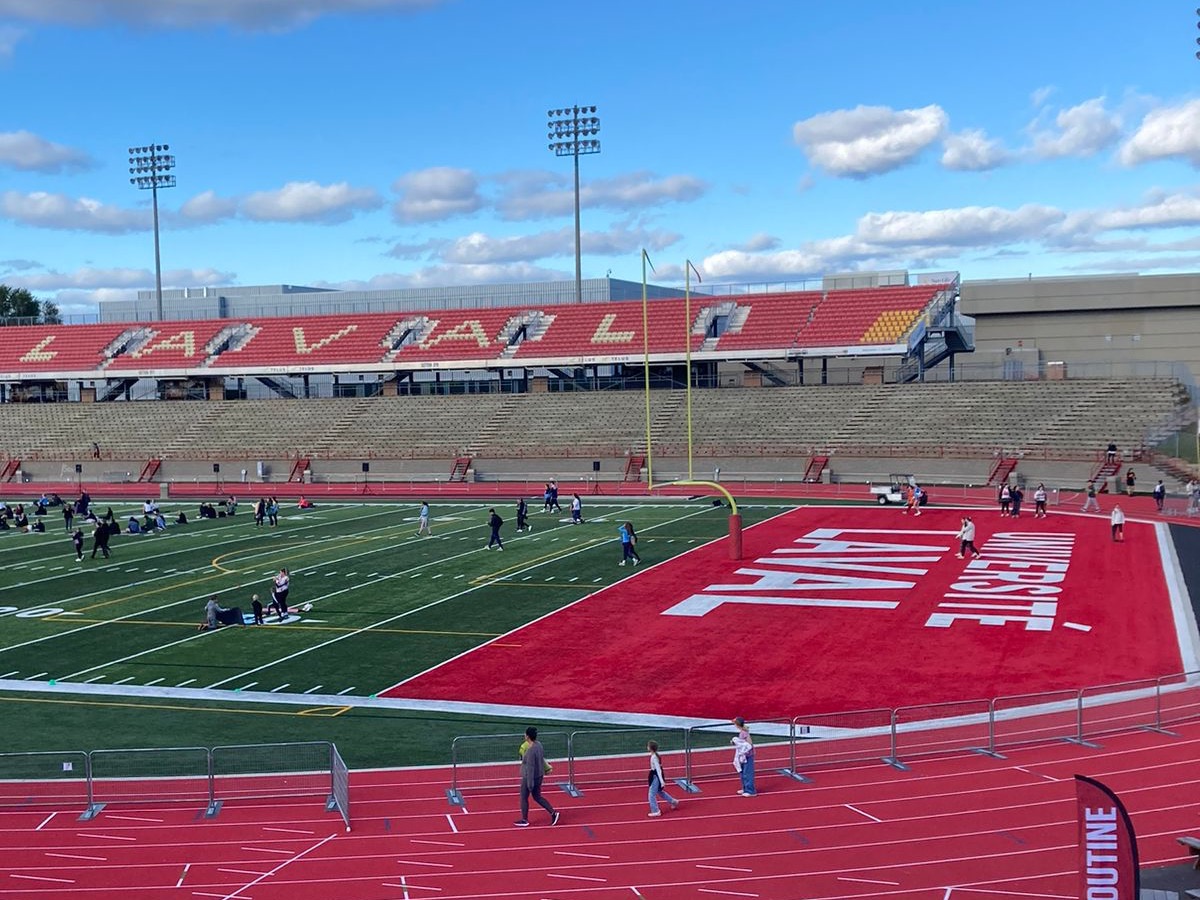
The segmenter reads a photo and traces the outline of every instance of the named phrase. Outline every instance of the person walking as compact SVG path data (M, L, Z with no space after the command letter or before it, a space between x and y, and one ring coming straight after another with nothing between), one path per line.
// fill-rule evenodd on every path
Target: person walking
M1010 485L1006 482L1000 486L998 493L998 500L1001 514L1005 516L1010 515L1011 491Z
M489 511L488 523L490 530L490 535L488 543L485 549L489 550L495 545L500 552L504 549L500 535L500 529L504 522L493 507Z
M623 559L618 564L624 567L629 561L635 566L641 561L636 549L636 536L631 522L625 522L618 527Z
M571 513L571 524L578 525L583 523L582 516L582 502L579 494L573 493L570 507Z
M1126 484L1126 492L1128 496L1133 496L1136 482L1136 475L1133 469L1128 469L1125 480Z
M1157 511L1163 512L1166 490L1164 482L1160 479L1153 489L1152 493L1156 506Z
M76 557L76 562L83 562L84 535L82 529L75 529L71 537Z
M62 511L65 527L66 534L71 534L73 530L74 512L71 504L64 502Z
M429 523L430 515L429 505L426 501L422 501L419 511L418 522L418 530L415 535L420 536L424 533L428 536L432 536L431 528Z
M964 516L961 521L961 526L958 535L960 542L960 549L956 556L961 559L966 555L969 550L973 558L977 558L981 555L974 542L976 533L976 526L970 516Z
M273 494L268 501L266 510L269 523L271 527L278 527L278 519L279 505L276 497Z
M665 789L665 779L657 742L651 739L647 745L650 766L648 778L648 799L650 810L648 817L659 817L661 812L657 798L661 797L667 801L672 810L677 809L679 804Z
M1124 542L1124 534L1125 514L1118 503L1113 509L1110 518L1112 540L1115 542Z
M1082 509L1083 512L1095 511L1100 513L1100 506L1098 502L1095 482L1089 482L1086 491L1086 499Z
M516 512L516 520L517 524L516 531L520 533L528 531L532 531L532 527L529 523L528 518L528 506L525 498L520 498L517 503Z
M93 534L93 546L91 554L91 558L95 560L97 552L101 553L105 559L110 557L109 543L110 537L110 527L105 521L98 521L95 526Z
M751 797L756 796L754 754L754 746L745 719L739 715L732 721L739 733L731 740L735 750L734 761L734 768L740 775L741 787L737 793L743 796Z
M1047 492L1044 483L1039 483L1034 493L1035 511L1035 518L1043 518L1047 516Z
M518 827L528 827L529 798L531 798L550 814L550 825L557 825L561 814L542 796L541 789L547 766L543 746L537 738L538 732L537 727L529 726L525 732L527 745L521 757L520 813L522 817L514 823Z
M548 484L549 496L549 508L553 511L562 512L558 499L559 491L556 480L552 479Z

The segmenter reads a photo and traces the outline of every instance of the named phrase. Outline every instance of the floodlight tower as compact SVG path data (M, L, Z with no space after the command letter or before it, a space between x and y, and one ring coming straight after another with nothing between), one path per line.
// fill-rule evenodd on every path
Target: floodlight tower
M154 248L156 284L156 314L159 321L163 320L163 310L159 231L159 219L157 193L160 188L168 188L176 186L176 177L168 172L175 167L175 158L167 153L170 145L162 144L149 145L129 148L130 183L138 188L152 190Z
M595 115L597 108L593 106L574 106L548 110L549 149L559 156L573 156L574 163L575 262L576 302L582 304L580 198L579 155L600 153L600 141L592 137L600 131L600 121Z

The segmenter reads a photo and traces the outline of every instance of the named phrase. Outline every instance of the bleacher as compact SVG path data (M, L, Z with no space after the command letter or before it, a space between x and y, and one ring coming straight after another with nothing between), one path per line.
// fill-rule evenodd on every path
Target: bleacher
M576 360L589 357L641 356L646 346L643 335L643 311L641 302L616 302L612 303L556 307L544 313L552 320L543 333L521 343L514 355L515 360L569 358ZM680 300L661 300L647 305L648 349L650 354L668 353L683 354L686 340L690 340L692 351L698 351L704 340L703 334L696 335L685 321L685 303Z
M90 458L92 441L100 443L105 457L126 459L287 458L302 455L317 459L410 458L448 460L465 452L478 460L533 458L614 458L645 445L644 395L636 390L563 393L163 402L4 404L0 408L6 455L27 460L77 460ZM693 392L693 442L697 455L787 458L806 457L815 450L851 455L883 452L990 457L996 449L1074 459L1089 458L1114 439L1123 450L1143 446L1156 426L1172 421L1187 404L1184 388L1168 378L1041 381L711 389ZM688 423L683 390L651 392L651 436L658 455L683 456Z
M397 318L394 314L360 314L339 316L301 316L257 319L247 323L250 327L249 339L235 347L218 354L209 364L219 368L265 366L305 367L325 364L356 364L381 362L387 349L383 341Z
M105 360L105 350L128 326L117 324L101 325L59 326L20 326L0 328L0 373L49 373L98 371Z
M800 335L823 296L820 292L797 292L777 295L766 295L739 300L728 329L718 340L717 347L722 351L731 352L758 349L776 342L790 347L799 342Z
M817 305L811 320L799 334L799 345L807 347L895 344L902 338L945 285L932 284L831 291Z

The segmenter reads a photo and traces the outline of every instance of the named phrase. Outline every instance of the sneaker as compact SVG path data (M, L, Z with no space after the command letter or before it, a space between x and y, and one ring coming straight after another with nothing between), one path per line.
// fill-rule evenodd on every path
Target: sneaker
M559 811L555 811L552 815L550 825L556 825L559 821L561 814Z
M638 563L640 561L636 558L634 558L632 562L632 563L635 567Z
M670 803L670 807L672 811L677 810L679 806L679 802L677 801L673 801Z
M497 550L502 552L505 549L501 546L497 547Z
M739 789L737 792L738 795L745 795L746 793L743 789Z
M957 555L956 553L956 558L960 559L964 558L963 555L964 554L959 553Z
M626 563L625 561L622 561L618 563L618 565L623 567L624 565L625 567Z
M529 823L527 820L524 819L514 822L515 827L528 827Z
M648 817L657 817L661 816L661 811L653 811L648 813Z
M755 797L757 796L756 792L747 793L743 792L743 796L750 797Z

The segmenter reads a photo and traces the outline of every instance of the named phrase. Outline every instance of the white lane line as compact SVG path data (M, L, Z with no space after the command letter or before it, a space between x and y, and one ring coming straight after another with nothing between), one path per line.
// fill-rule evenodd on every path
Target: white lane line
M294 855L289 859L281 862L270 871L260 876L253 881L225 895L221 900L231 900L244 892L252 888L263 880L272 876L288 865L315 851L336 837L338 833L333 833L306 849Z
M562 855L576 857L599 859L610 859L611 857L607 855L557 850L553 852L557 855Z
M425 844L442 846L459 847L465 846L465 844L461 842L437 841L433 840L413 839L412 838L411 843Z
M547 877L552 877L564 879L577 880L599 883L607 883L607 879L595 877L550 873L546 873Z
M458 829L451 815L446 813L447 820L453 833L458 833Z
M750 873L754 870L747 868L743 868L727 866L721 866L700 864L696 864L697 868L734 872Z
M1063 622L1063 627L1069 628L1084 632L1089 632L1092 630L1092 626L1071 622Z
M408 860L398 859L397 863L402 865L425 866L447 868L454 868L453 864L449 864Z
M59 883L73 884L76 882L71 879L56 878L50 877L26 875L10 873L10 877L20 879L34 880L41 881Z
M28 677L23 680L35 680L39 678L43 677L49 673L47 672L42 672Z
M196 681L196 678L190 678L176 685L176 687L183 687Z
M0 678L7 679L14 675L18 674L19 670L16 670L3 674Z
M185 879L190 868L191 863L186 863L182 872L177 882L176 887L177 888L181 887L183 882Z
M293 829L270 826L264 826L263 831L270 831L286 833L307 835L311 836L315 834L315 832L309 830Z
M337 696L345 695L351 691L355 690L355 686L353 686L338 692Z
M265 873L255 870L245 870L229 868L218 868L219 872L257 876L263 876Z
M98 675L88 679L84 681L85 684L100 680L105 678L105 675ZM64 679L60 679L61 681L73 676L65 676Z
M759 894L731 891L703 888L698 888L698 891L707 893L732 896L749 897L755 898L759 896Z
M893 886L899 886L900 883L890 881L866 879L840 876L839 875L838 880L852 882Z
M240 690L248 690L253 687L259 683L258 681L254 681L247 684L241 686Z
M104 840L115 840L136 842L137 838L133 837L113 835L108 835L88 833L79 833L78 837L86 837Z
M39 831L47 824L52 820L57 813L52 811L35 829L35 831Z
M145 686L152 686L158 684L166 679L162 677L160 677L147 682Z
M250 847L242 847L241 850L249 852L263 852L287 855L292 851L272 848Z
M90 856L74 854L47 852L44 855L51 857L73 859L91 861L107 861L107 857Z
M119 685L133 680L133 676L129 676L122 679L115 681L114 684Z
M409 885L405 883L405 877L401 875L401 880L400 884L383 882L381 886L399 888L403 891L403 900L410 900L409 890L421 890L437 892L441 892L443 889L439 887L415 885Z
M878 818L877 818L850 804L842 804L847 808L877 823L884 821Z
M105 816L106 821L111 819L131 821L151 823L162 823L164 820L157 818L141 817L110 814Z
M320 689L320 688L324 686L319 684L303 692L305 694L310 694Z
M285 683L271 690L272 693L280 691L290 686L290 683Z

